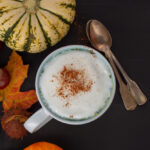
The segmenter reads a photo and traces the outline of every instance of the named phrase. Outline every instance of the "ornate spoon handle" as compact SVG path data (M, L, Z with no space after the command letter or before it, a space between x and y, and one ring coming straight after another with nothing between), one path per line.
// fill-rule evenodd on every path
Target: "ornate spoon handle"
M146 103L147 99L147 98L139 87L135 81L131 80L131 79L127 74L119 62L111 50L112 57L115 63L121 72L126 81L129 88L132 94L132 95L135 99L138 105L142 105Z
M134 110L136 108L137 104L133 96L132 96L130 91L127 85L125 85L125 84L122 80L119 73L118 72L117 68L116 67L112 58L111 52L110 49L106 48L108 49L104 51L107 58L108 58L113 69L119 84L120 88L120 92L124 105L127 111L128 110Z

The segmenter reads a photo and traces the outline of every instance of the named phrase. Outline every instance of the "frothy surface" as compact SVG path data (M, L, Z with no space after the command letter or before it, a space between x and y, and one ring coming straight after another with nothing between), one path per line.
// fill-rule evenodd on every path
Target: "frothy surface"
M109 73L106 68L103 62L99 59L93 55L87 52L79 51L71 51L67 53L59 55L49 62L44 66L44 71L40 78L40 87L43 95L49 108L58 115L62 117L68 118L79 119L84 119L92 116L104 106L106 100L111 94L109 89L112 87L112 82L109 76ZM63 78L61 78L63 74L64 68L69 71L71 70L74 76L74 72L78 72L77 77L73 79L71 74L71 81L69 77L69 82L67 82L67 87L63 86L65 81L65 79L62 85ZM91 87L87 90L80 90L74 94L72 94L70 88L77 88L82 89L78 82L83 83L82 88ZM62 88L63 93L66 97L59 95L61 94L57 91ZM67 81L66 70L65 72L64 80L65 78ZM83 75L80 74L82 71ZM89 85L89 83L93 83Z

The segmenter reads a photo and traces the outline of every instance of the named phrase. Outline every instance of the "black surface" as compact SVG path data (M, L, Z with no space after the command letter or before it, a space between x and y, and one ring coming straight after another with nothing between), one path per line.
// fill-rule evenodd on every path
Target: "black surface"
M128 112L124 109L120 95L118 91L118 84L117 89L113 103L109 109L102 117L95 121L86 125L76 126L67 125L54 120L50 122L40 130L33 134L29 134L22 140L10 140L8 137L0 127L0 150L21 150L32 143L40 141L46 141L58 144L65 150L131 150L142 150L140 149L149 150L150 148L150 106L149 102L143 106L138 108L132 112ZM77 0L77 12L79 17L84 17L85 18L80 20L83 26L88 19L95 18L102 21L107 26L111 33L113 38L113 45L112 49L128 73L142 88L149 99L150 95L150 71L149 67L150 61L150 1L146 0L136 1L138 0ZM46 51L38 54L19 53L23 58L25 64L30 64L29 77L23 85L22 90L26 90L33 89L36 72L43 59L52 51L62 46L73 44L85 44L78 38L78 31L73 25L69 33L60 43ZM0 67L4 66L7 62L11 50L10 50L4 46L0 53ZM37 110L41 105L37 104L30 109L32 112Z

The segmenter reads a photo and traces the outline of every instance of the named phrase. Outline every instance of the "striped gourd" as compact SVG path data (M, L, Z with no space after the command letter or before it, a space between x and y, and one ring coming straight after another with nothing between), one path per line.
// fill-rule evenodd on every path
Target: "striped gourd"
M52 46L54 45L59 41L66 35L75 16L75 8L76 4L75 0L0 0L0 41L4 41L7 46L14 50L19 51L26 51L32 53L36 53L45 50L48 46Z

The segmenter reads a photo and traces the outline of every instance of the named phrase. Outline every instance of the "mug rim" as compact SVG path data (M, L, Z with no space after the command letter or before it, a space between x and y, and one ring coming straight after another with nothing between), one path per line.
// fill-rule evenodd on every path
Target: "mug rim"
M36 74L35 86L36 92L38 99L39 102L42 107L42 110L43 108L45 112L49 114L52 118L56 119L56 120L66 124L75 125L80 125L84 124L89 123L97 119L103 115L108 109L112 103L113 100L115 95L116 89L116 81L114 73L112 68L110 64L106 58L100 53L98 52L94 49L90 47L83 45L66 45L68 46L64 46L57 49L52 52L46 56L40 65ZM39 75L41 70L44 66L45 63L49 58L51 56L58 51L64 50L66 48L81 48L94 51L95 53L96 51L96 54L100 55L107 64L110 70L112 77L113 82L113 86L112 93L109 99L109 101L105 108L103 108L101 112L99 112L97 116L83 120L68 120L61 118L58 117L54 114L48 110L49 109L45 106L43 101L41 100L40 95L38 91Z

